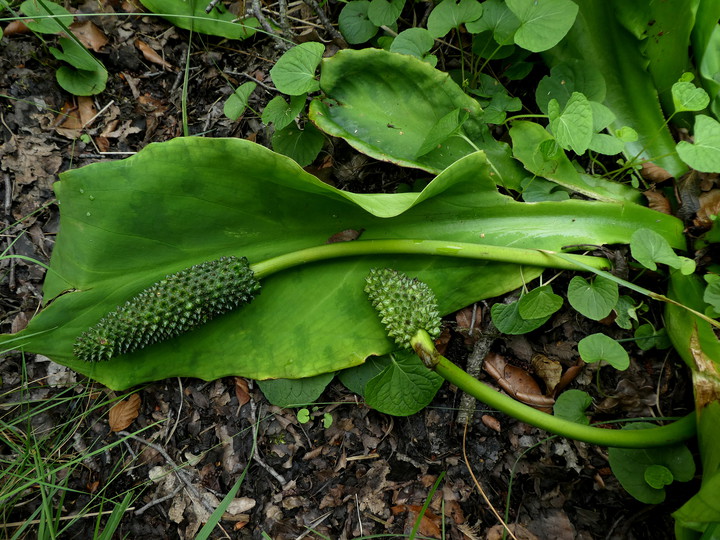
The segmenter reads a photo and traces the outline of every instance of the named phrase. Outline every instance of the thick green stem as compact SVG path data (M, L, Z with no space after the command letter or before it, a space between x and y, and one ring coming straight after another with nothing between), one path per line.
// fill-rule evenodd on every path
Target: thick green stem
M428 368L432 369L448 381L477 399L496 409L517 419L555 434L568 438L604 446L627 448L641 448L658 447L680 442L694 436L696 432L695 412L667 425L643 430L617 430L600 428L579 424L545 413L519 402L479 381L438 353L432 339L426 332L421 330L412 340L413 348Z
M565 254L561 257L551 251L546 251L479 244L444 241L409 239L391 239L389 240L361 240L328 244L300 250L255 263L251 267L258 279L294 266L333 258L369 255L398 254L444 256L512 263L523 265L572 270L577 270L578 266L575 261L583 263L595 269L607 269L611 266L605 258Z

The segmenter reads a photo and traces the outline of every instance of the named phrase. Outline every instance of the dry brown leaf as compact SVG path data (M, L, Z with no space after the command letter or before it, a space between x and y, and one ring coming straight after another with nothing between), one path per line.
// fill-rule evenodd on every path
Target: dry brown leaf
M531 359L531 364L536 375L544 381L546 388L546 395L550 396L554 394L554 390L561 380L562 374L562 365L556 360L551 359L544 355L540 354L536 354Z
M3 30L3 36L8 37L18 34L26 34L31 33L30 29L25 25L23 21L19 20L15 20L10 22Z
M81 96L77 98L78 102L76 107L69 103L66 103L61 110L61 114L56 119L56 125L55 129L57 133L71 139L79 138L82 134L82 130L97 114L92 98L85 96Z
M516 366L509 364L504 357L496 353L491 352L485 358L483 364L483 368L495 379L497 383L503 390L516 399L534 407L544 410L553 406L554 400L543 395L538 384L532 376L525 370Z
M488 415L482 415L481 420L484 425L489 428L497 432L501 432L501 425L499 421L495 417Z
M710 216L715 216L720 215L720 189L713 189L713 190L700 194L699 198L700 207L697 212L697 216L694 221L696 226L701 227L704 229L709 229L714 224Z
M69 28L85 47L96 52L101 52L101 50L109 41L104 32L91 21L87 20L83 22L74 22Z
M135 44L137 48L141 51L146 60L153 63L157 64L168 70L174 70L173 66L164 59L153 49L146 43L139 39L136 39Z
M519 540L539 540L539 538L523 526L516 523L508 524L508 527ZM501 540L504 536L505 530L503 526L498 524L489 529L486 534L486 540Z
M643 178L651 182L660 183L672 178L673 177L668 171L661 167L651 162L644 162L642 166L640 173Z
M355 229L347 229L331 235L325 243L328 244L343 242L353 241L358 239L364 231L366 229L353 230Z
M235 387L235 393L238 400L240 408L241 407L250 401L249 387L247 380L241 377L234 377Z
M649 208L668 215L671 215L671 208L669 200L661 193L654 190L648 190L643 193L647 199Z
M139 409L141 404L141 400L138 394L133 394L126 399L115 404L109 411L109 424L111 431L116 432L121 431L129 427L139 414Z

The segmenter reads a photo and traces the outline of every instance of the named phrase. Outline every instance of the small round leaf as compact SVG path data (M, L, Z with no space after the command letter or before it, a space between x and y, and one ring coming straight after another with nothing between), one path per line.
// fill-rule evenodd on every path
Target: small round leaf
M619 370L626 370L629 366L629 357L627 351L615 340L604 334L596 333L582 339L578 344L578 351L583 361L587 363L594 363L604 361Z

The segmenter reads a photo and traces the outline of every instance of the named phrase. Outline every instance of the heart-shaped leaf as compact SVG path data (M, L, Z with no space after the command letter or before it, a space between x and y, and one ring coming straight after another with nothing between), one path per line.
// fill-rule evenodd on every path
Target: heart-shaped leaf
M615 368L622 371L629 367L629 357L627 351L615 340L604 334L596 333L582 339L578 344L578 351L583 361L587 363L594 363L605 362Z
M319 83L315 77L315 72L322 58L324 50L324 45L316 42L306 42L290 49L281 56L270 71L273 82L278 90L288 95L295 96L315 91L319 88Z
M720 122L710 117L703 115L698 115L695 121L694 132L695 140L694 144L684 141L680 141L677 145L677 151L681 159L696 170L709 173L720 172Z
M570 0L507 0L507 5L520 21L520 25L514 36L515 43L522 48L535 52L540 52L552 48L565 36L572 26L578 13L578 6Z

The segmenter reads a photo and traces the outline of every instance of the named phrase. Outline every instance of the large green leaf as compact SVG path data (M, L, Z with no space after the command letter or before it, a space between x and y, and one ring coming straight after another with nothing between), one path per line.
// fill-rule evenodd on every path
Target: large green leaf
M205 34L240 40L252 36L260 24L255 17L240 19L226 9L222 2L216 4L210 12L206 13L207 2L200 0L141 0L142 4L149 10L163 17L180 28L191 30Z
M474 145L485 151L495 167L497 182L509 188L518 189L524 176L520 167L510 156L508 147L491 138L481 118L482 110L477 101L465 93L449 76L416 57L374 49L344 50L322 61L320 86L326 97L312 101L310 108L310 118L319 128L333 136L341 137L358 150L377 159L438 173L459 159L475 151ZM455 129L447 129L447 119L457 112L458 121ZM442 133L441 139L433 140L432 150L428 151L429 138Z
M473 242L516 247L556 249L572 244L627 243L635 229L651 226L677 248L683 244L681 221L636 205L573 201L525 204L497 193L485 155L479 152L460 160L437 177L422 193L384 194L351 194L329 187L288 159L249 141L233 139L180 138L166 143L152 144L128 160L99 163L65 173L55 189L62 209L60 231L44 287L45 306L19 336L0 336L0 343L44 354L115 389L174 376L191 376L212 379L233 374L256 378L299 378L342 369L363 362L368 355L388 353L393 348L362 289L369 268L389 266L427 282L437 294L441 313L448 313L480 299L504 293L539 275L540 270L517 265L428 256L368 256L314 263L263 278L261 294L248 306L223 316L187 334L104 363L88 364L72 357L73 340L106 313L161 277L196 263L228 255L244 255L253 263L296 250L324 244L333 234L346 229L364 230L361 239L412 238Z
M584 0L578 3L580 10L574 26L565 38L553 49L544 53L545 59L552 65L580 60L590 69L602 74L605 79L607 89L604 104L609 107L616 117L611 126L615 130L627 126L636 130L639 136L637 141L625 142L625 154L629 157L638 156L655 162L678 178L688 169L675 152L675 143L666 125L659 101L658 94L653 78L645 68L648 62L642 51L642 42L618 20L624 13L623 6L631 3L620 0Z

